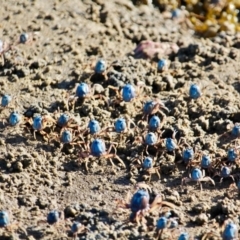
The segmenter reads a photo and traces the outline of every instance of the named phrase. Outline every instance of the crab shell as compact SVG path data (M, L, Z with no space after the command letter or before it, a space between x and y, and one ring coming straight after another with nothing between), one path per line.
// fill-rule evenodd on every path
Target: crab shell
M165 145L168 151L171 152L175 150L177 146L173 139L171 138L167 138L166 140L166 144Z
M166 228L168 220L166 217L160 217L157 222L157 225L156 226L158 230L160 230Z
M88 127L89 129L91 134L95 134L100 131L100 126L98 121L94 120L90 120L89 125L88 123Z
M148 145L154 145L157 141L157 137L153 132L149 132L146 136L145 139L145 143Z
M4 227L8 226L10 221L9 220L9 216L7 212L5 211L0 211L0 227Z
M193 148L190 147L186 149L183 151L183 156L182 157L185 163L187 163L194 158L194 153Z
M60 217L60 213L58 211L54 210L52 211L50 211L47 216L47 221L49 224L53 224L57 222L58 222L58 221Z
M80 83L77 87L76 92L76 96L82 98L86 97L86 94L87 96L90 92L89 86L85 83Z
M189 93L190 98L194 99L198 99L201 95L201 91L199 86L197 84L193 84L190 86Z
M99 59L96 64L95 67L95 73L100 74L104 73L106 70L106 63L103 59Z
M135 89L131 84L127 84L123 87L122 92L122 97L125 102L130 102L136 95Z
M118 134L119 133L123 132L126 128L126 120L122 118L118 118L120 119L117 119L114 125L115 126L115 130Z
M101 155L105 153L106 149L106 147L104 141L100 139L94 139L92 142L90 149L91 147L91 154L96 157L100 157Z
M161 121L160 121L159 117L154 115L155 116L152 116L149 122L149 128L152 130L157 130L160 126Z

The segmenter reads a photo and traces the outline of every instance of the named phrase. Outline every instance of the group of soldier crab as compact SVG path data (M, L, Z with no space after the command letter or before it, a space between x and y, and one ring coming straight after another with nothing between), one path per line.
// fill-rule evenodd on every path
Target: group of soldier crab
M137 124L129 118L120 117L111 125L101 129L100 124L97 120L91 119L86 127L82 127L67 113L59 113L57 119L49 115L42 115L24 116L15 110L11 111L8 117L2 120L4 124L12 127L23 126L33 131L34 138L36 138L36 133L40 134L45 139L49 142L52 140L59 140L62 147L66 145L76 145L80 147L79 155L80 161L85 163L86 170L88 170L89 157L109 159L114 167L113 159L116 159L122 166L126 166L124 162L117 154L116 142L110 141L110 146L107 151L104 138L107 138L109 132L114 132L120 135L115 139L120 139L124 136L134 134L136 130L138 134L131 143L131 137L124 144L140 144L146 146L142 155L148 155L142 158L140 165L144 172L149 175L149 180L151 180L151 174L156 173L160 178L160 167L154 167L153 158L149 155L148 150L153 148L157 159L159 154L162 150L160 146L164 144L165 148L163 151L174 154L176 149L182 149L182 161L186 166L190 176L182 178L182 185L187 182L194 181L200 184L201 191L202 189L201 182L208 181L215 185L214 177L218 175L221 179L231 177L233 181L232 187L240 189L240 182L235 185L235 179L238 179L239 174L232 174L232 167L238 164L238 150L237 141L240 134L240 124L236 123L231 132L225 133L235 139L236 146L228 150L225 159L212 160L210 155L206 152L197 151L188 144L184 138L180 138L177 142L176 137L177 131L173 130L172 137L164 139L162 137L163 131L161 131L166 119L166 115L163 111L169 112L169 110L160 99L146 100L142 109L142 119ZM124 85L121 90L112 86L107 86L116 92L113 98L109 99L105 96L100 94L94 94L95 84L92 88L86 83L82 82L77 85L75 93L67 99L67 108L73 107L78 103L78 99L85 101L97 98L101 98L105 100L107 107L117 107L119 103L123 102L130 103L142 95L140 92L142 85L136 87L131 84ZM129 197L127 201L118 201L118 205L131 210L130 220L134 222L145 224L144 218L146 214L156 210L161 211L164 205L170 208L176 208L173 204L162 200L160 194L152 201L149 194L149 187L145 184L137 184L138 188L131 198ZM164 229L174 228L177 225L175 220L169 214L161 217L157 222L156 227L159 240ZM228 220L222 233L222 239L237 239L237 226L232 222ZM191 84L189 90L189 99L194 101L202 97L202 93L200 87L196 84ZM107 68L106 63L103 59L99 59L95 65L94 74L100 75L106 77ZM7 94L3 94L1 101L2 109L11 108L11 104L15 106L13 97ZM0 227L6 227L9 225L9 217L7 211L0 211ZM54 210L49 213L47 220L48 224L58 223L60 214ZM72 231L74 235L84 232L87 229L77 222L72 225ZM161 59L157 66L157 71L164 71L167 67L167 60ZM189 239L188 234L184 232L179 235L178 240ZM144 122L147 126L147 131L142 132L138 125ZM22 36L19 41L24 41ZM158 118L160 113L162 119Z
M17 39L11 42L10 41L2 40L0 38L0 55L2 59L2 66L6 65L5 64L5 54L10 51L14 50L15 47L20 44L31 44L34 40L34 39L38 33L39 32L27 32L29 33L23 32L25 33L21 33Z
M46 220L42 220L37 223L47 223L50 225L55 225L63 223L61 227L65 228L63 220L64 220L62 212L55 210L51 210L47 215ZM5 228L10 231L11 231L17 228L22 228L19 223L12 222L9 220L11 220L8 212L4 210L1 210L0 213L0 226L1 228ZM78 237L76 236L85 232L89 230L88 229L78 221L74 221L71 226L71 227L70 231L74 239Z
M125 200L117 200L117 206L126 209L130 209L131 213L130 214L129 221L135 222L138 224L147 224L146 218L148 214L155 212L161 213L157 221L155 227L155 239L160 239L164 233L164 239L169 239L188 240L192 239L188 233L183 230L179 233L177 217L174 216L174 209L176 212L177 208L173 203L171 203L163 200L161 194L154 196L151 191L151 188L147 184L143 183L138 183L135 187L135 191L132 196L130 192ZM230 219L225 221L222 227L221 234L221 239L226 240L238 240L238 226ZM54 225L56 226L61 224L61 229L65 229L64 214L57 210L51 210L47 215L46 219L39 222L45 222L50 225ZM9 212L2 210L0 213L0 227L12 230L16 227L22 227L15 223L10 222ZM70 231L74 239L78 238L78 234L82 234L91 230L77 221L72 224ZM206 240L213 236L220 237L216 232L211 231L204 234L201 238L202 240Z

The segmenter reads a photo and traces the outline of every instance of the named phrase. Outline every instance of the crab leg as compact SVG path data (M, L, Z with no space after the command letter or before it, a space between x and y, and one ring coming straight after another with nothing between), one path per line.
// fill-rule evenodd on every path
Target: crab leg
M205 177L200 180L201 181L210 181L214 186L215 184L215 183L213 179L209 177ZM233 178L233 182L234 180L233 176L231 176L233 175L229 176Z
M112 158L116 158L125 168L126 166L119 156L118 156L115 154L108 154L107 153L106 158L109 158L112 164L115 165L112 161L111 157Z

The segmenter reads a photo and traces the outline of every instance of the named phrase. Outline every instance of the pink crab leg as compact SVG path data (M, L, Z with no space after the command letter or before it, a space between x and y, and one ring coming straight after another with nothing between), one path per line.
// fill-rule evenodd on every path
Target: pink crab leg
M235 181L235 180L233 176L234 175L229 175L229 177L231 177L233 181L234 183ZM220 180L220 182L221 184L223 180L223 176Z
M160 174L158 170L160 167L155 167L153 168L147 170L147 171L150 175L154 173L156 173L158 176L160 180ZM151 178L151 177L150 176L150 178Z
M80 157L85 158L87 158L88 157L90 153L88 152L81 152L79 153Z
M214 237L219 237L218 233L217 235L212 229L212 231L204 234L202 238L202 240L206 240L211 238Z
M125 209L129 209L130 207L130 206L127 202L123 200L118 200L117 198L116 202L117 200L117 207L124 208Z
M126 198L126 202L130 202L131 200L131 195L130 190L127 194ZM129 204L128 205L129 207Z
M121 159L120 157L115 154L108 154L104 156L106 157L104 158L109 158L109 159L113 166L115 165L112 161L111 157L112 158L116 158L124 167L126 167L124 163Z
M215 183L213 179L209 177L205 177L200 180L201 181L210 181L214 186L215 184ZM234 177L233 180L234 182Z
M38 132L43 136L47 135L48 138L48 135L45 131L41 130L34 130L34 137L36 140L36 132Z
M116 91L117 96L120 97L120 93L118 88L110 85L107 87L115 91Z
M137 223L137 225L140 225L140 219L144 218L143 217L141 209L140 212L139 210L136 214L135 219Z
M166 110L168 113L169 111L169 109L163 104L165 103L163 103L159 100L157 100L155 105L154 106L152 110L152 114L154 114L159 111L162 115L166 115L161 111L160 112L159 108Z
M153 202L151 205L150 212L152 212L156 210L158 208L159 208L164 205L170 207L172 209L176 209L176 206L173 204L169 202L163 201L159 202L157 202L153 204Z
M151 212L155 210L155 209L160 207L162 204L162 199L161 195L157 195L151 205L150 208L149 212Z
M171 203L166 201L162 201L162 203L161 204L169 207L173 209L177 207L175 205Z
M161 239L161 235L162 235L164 229L162 229L158 231L157 235L157 239Z
M111 144L107 152L109 155L112 149L114 149L114 154L116 154L116 147L115 149L113 144Z
M186 184L188 182L193 182L191 181L198 182L199 182L201 190L202 188L202 186L200 182L192 179L191 178L191 174L189 174L190 177L186 177L182 179L182 187L184 183Z
M149 147L147 144L146 149L146 154L149 155L148 151L148 147Z

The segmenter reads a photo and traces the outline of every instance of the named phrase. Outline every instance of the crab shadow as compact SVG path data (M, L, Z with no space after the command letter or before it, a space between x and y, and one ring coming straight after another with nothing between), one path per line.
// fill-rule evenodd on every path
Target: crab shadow
M7 236L5 234L1 234L0 237L1 240L12 240L13 239L11 235Z
M223 190L223 189L227 190L231 184L236 183L236 181L233 182L231 178L229 177L222 180L224 181L220 182L221 177L219 176L217 176L212 179L215 181L215 188L219 190Z
M31 236L35 238L33 239L43 239L44 235L42 231L40 230L33 229L32 227L29 227L26 229L28 237Z
M67 89L72 90L74 87L78 82L76 79L66 79L68 80L63 80L63 81L52 84L51 86L56 89L62 89L66 90Z
M49 112L53 112L54 114L54 112L59 110L64 111L68 110L67 109L66 106L67 102L67 98L65 103L64 100L60 101L62 100L58 100L51 102L51 104L45 109Z
M237 138L233 136L232 137L231 131L224 133L219 136L218 139L218 147L220 148L224 146L226 144L233 142L233 141L239 139Z
M126 176L120 176L122 177L117 177L119 178L115 179L113 183L117 185L127 186L131 186L132 184L132 183L128 177Z
M51 153L55 152L56 150L57 149L53 146L49 145L49 143L38 142L36 146L36 149L40 149L44 151L44 152Z
M63 163L62 166L64 170L64 171L71 172L76 172L81 171L81 172L86 174L87 176L87 172L85 171L84 170L80 163L77 162L77 160L70 160L70 161Z
M190 181L192 182L188 182L188 183L183 185L183 189L184 187L185 189L191 186L191 187L195 188L192 190L199 190L200 192L200 187L198 183L194 181ZM206 190L211 191L215 189L217 187L215 186L214 186L211 184L203 182L201 182L203 191Z
M240 83L237 81L238 82L234 82L232 85L237 92L240 93ZM238 117L238 119L239 119L239 118Z
M90 77L90 82L95 83L101 83L105 85L104 83L106 82L106 79L104 75L95 73Z
M22 144L27 145L27 138L26 138L18 133L14 134L11 132L9 133L1 131L0 134L0 139L4 139L5 140L5 144L18 145Z

